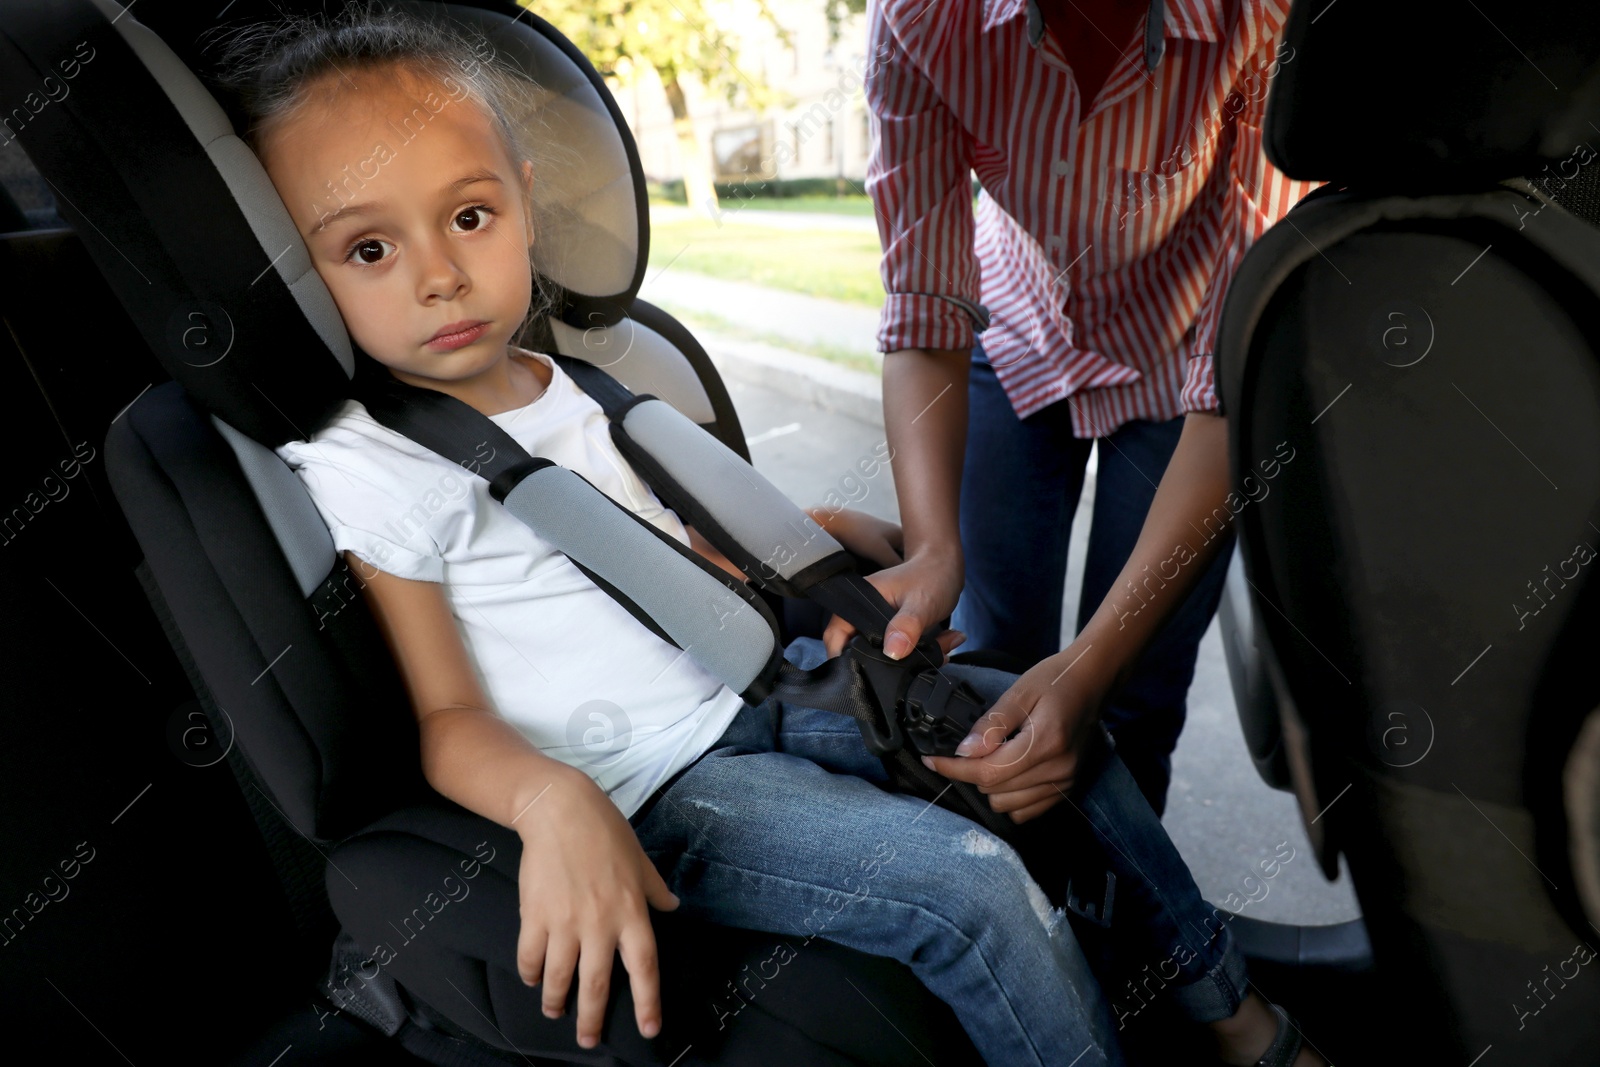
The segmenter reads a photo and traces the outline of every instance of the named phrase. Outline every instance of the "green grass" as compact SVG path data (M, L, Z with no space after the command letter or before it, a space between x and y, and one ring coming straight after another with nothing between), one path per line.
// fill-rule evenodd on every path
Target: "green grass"
M882 373L881 357L821 343L811 342L758 330L711 313L663 302L661 306L693 332L715 333L739 340L754 341L800 352L876 376Z
M867 217L873 217L873 207L870 198L859 194L842 197L818 196L735 198L731 197L721 198L721 208L725 211L740 207L761 210L838 214Z
M759 210L784 211L811 213L838 214L872 218L873 210L871 199L863 195L852 194L842 197L823 195L812 195L781 197L764 196L746 197L732 195L719 197L719 204L723 211L737 210L741 206ZM669 197L651 195L649 203L683 207L683 201Z
M652 226L649 261L653 270L672 267L717 277L881 308L884 297L879 271L881 254L876 234L829 231L803 232L732 223L719 226L708 218Z

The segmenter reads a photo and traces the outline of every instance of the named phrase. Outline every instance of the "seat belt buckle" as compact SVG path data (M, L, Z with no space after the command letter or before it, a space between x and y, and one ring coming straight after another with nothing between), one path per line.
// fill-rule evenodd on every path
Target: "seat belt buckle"
M846 654L865 685L866 695L881 715L881 723L861 723L864 741L877 756L889 755L908 744L918 755L951 756L988 708L971 683L957 679L936 665L916 670L917 661L938 664L941 653L931 639L918 647L919 657L893 661L882 651L881 642L858 634L846 647Z
M985 703L968 681L956 679L941 669L927 669L913 677L898 710L902 733L921 756L953 756L957 747L987 710Z

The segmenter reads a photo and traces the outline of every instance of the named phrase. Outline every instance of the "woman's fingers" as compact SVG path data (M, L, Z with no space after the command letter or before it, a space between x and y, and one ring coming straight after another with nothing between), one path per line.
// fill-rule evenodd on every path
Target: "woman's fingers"
M1039 787L1052 785L1069 791L1078 760L1075 753L1067 753L1044 759L1009 777L979 786L979 791L996 797L1006 794Z
M1051 782L1001 793L990 794L988 799L991 809L1002 814L1022 811L1043 800L1047 800L1053 797L1059 800L1063 794L1062 787L1056 783Z
M1043 814L1055 805L1062 802L1064 798L1060 792L1053 792L1052 795L1011 814L1013 821L1019 824L1026 822Z
M851 624L836 616L832 616L822 635L822 641L830 658L841 654L844 647L857 632ZM968 638L964 632L948 629L938 633L936 641L946 657L966 642Z
M902 659L912 651L920 640L930 621L926 616L928 609L926 599L916 591L895 590L897 594L905 593L905 601L899 601L898 595L890 600L891 605L898 603L898 609L885 628L884 652L892 659Z

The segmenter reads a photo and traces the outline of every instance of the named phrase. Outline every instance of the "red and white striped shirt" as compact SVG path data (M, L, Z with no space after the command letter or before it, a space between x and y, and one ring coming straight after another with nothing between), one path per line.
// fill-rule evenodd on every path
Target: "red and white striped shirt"
M1261 127L1269 81L1294 54L1279 45L1289 0L1166 0L1165 55L1153 75L1144 68L1144 20L1086 111L1065 56L1027 0L874 0L866 94L877 132L867 177L882 243L886 297L878 337L880 350L970 347L984 305L990 317L982 345L1020 418L1069 396L1075 436L1103 436L1132 419L1166 420L1188 411L1217 409L1211 359L1224 292L1248 246L1319 183L1290 180L1269 163L1262 152ZM974 213L970 182L974 172L983 188Z

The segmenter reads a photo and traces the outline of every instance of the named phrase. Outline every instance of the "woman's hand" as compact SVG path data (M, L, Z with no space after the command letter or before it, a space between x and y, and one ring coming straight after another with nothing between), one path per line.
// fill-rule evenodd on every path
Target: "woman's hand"
M1193 589L1220 549L1218 539L1189 542L1211 515L1222 513L1231 490L1226 419L1211 413L1191 412L1159 485L1135 547L1113 586L1077 637L1066 649L1024 673L980 721L979 741L967 750L975 757L932 757L927 765L948 777L980 786L996 812L1009 812L1019 824L1045 812L1070 789L1083 746L1108 695L1128 677L1145 648ZM1176 575L1163 575L1164 590L1148 604L1123 590L1135 590L1149 572L1169 566L1178 560ZM1004 740L1015 729L1017 737Z
M661 1022L659 970L655 939L647 904L668 912L680 904L641 847L633 829L612 800L584 773L574 768L536 806L532 803L517 819L524 847L519 871L520 927L516 957L519 974L528 985L543 983L542 1003L545 1014L553 1019L562 1015L576 966L578 974L577 1031L579 1045L590 1049L598 1043L608 998L614 957L619 948L630 979L638 1031L648 1039L659 1033Z
M808 514L847 548L885 567L865 577L896 611L885 629L885 652L893 659L901 659L913 649L925 630L948 617L956 605L963 579L961 560L927 552L910 560L902 559L903 539L899 525L848 509L833 511L821 507L808 509ZM836 616L830 620L822 639L830 656L837 656L856 631L854 626ZM960 631L948 630L939 633L937 642L946 656L967 639Z
M924 764L950 779L971 783L990 798L990 807L998 813L1008 813L1019 824L1043 814L1070 793L1085 743L1089 739L1112 681L1103 672L1111 666L1103 657L1091 658L1089 647L1075 642L1059 653L1042 661L1021 676L978 722L953 757L923 757Z

